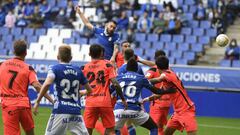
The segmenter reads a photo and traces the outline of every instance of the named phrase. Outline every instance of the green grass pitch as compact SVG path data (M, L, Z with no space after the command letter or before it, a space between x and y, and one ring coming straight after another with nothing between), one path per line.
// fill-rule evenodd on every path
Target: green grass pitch
M236 135L240 134L240 119L230 119L222 118L204 117L197 117L198 127L198 135ZM36 135L44 135L45 130L49 116L50 116L51 110L50 108L42 107L40 108L39 109L39 114L38 116L34 116L35 124L35 131ZM148 131L147 130L140 127L137 127L137 135L148 135ZM0 135L3 135L3 129L2 116L0 119ZM182 132L176 132L175 135L186 135L186 133L185 132L181 133ZM94 132L94 135L98 135L98 133ZM24 134L23 131L22 134ZM1 115L1 110L0 113Z

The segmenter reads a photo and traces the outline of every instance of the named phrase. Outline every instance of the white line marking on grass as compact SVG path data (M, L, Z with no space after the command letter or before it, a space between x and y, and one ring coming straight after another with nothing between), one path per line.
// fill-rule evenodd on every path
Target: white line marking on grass
M204 127L215 128L219 128L232 129L240 130L240 127L228 126L216 125L202 124L198 124L198 126Z

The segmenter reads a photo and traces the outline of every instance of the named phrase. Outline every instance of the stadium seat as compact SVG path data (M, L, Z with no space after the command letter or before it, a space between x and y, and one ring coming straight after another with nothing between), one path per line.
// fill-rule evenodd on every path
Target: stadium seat
M48 52L44 51L40 51L38 50L36 51L35 49L33 57L35 59L40 59L44 60L46 57L46 53Z
M12 35L6 35L2 37L2 41L4 41L8 46L10 44L11 45L14 40L14 36Z
M88 42L88 38L81 37L77 37L79 38L76 38L76 43L81 45L82 44L87 44ZM91 39L94 40L90 42L94 43L95 42L96 44L96 39Z
M26 39L29 44L34 42L38 42L38 36L30 36L30 35L26 37Z
M72 60L75 61L85 61L84 58L85 57L87 57L85 55L81 53L76 53L78 54L74 54Z
M203 45L199 43L195 44L192 44L191 46L191 50L195 52L199 52L197 53L202 52L203 52Z
M171 42L172 36L169 34L162 34L160 38L160 41L163 42Z
M190 47L189 43L181 43L179 44L178 45L178 50L183 51L188 51L189 49L189 45Z
M235 67L240 68L240 61L238 60L233 60L232 67Z
M220 61L219 65L223 67L231 67L231 60L224 60L226 59Z
M182 35L173 35L173 42L178 43L183 43L184 41L184 36Z
M153 42L160 40L159 39L159 38L158 34L148 34L147 36L147 40Z
M177 48L177 44L174 42L169 42L165 43L165 49L171 51L175 51Z
M42 50L42 45L38 43L31 43L29 49L29 50L36 51L36 52Z
M183 57L182 56L183 52L179 50L177 51L171 51L171 57L179 59Z
M189 8L189 6L187 5L182 5L182 9L184 13L188 12Z
M195 13L197 9L198 8L194 5L193 5L189 7L189 12L191 13Z
M51 7L55 7L56 5L56 0L47 0L47 1L50 6Z
M134 51L135 54L139 56L142 56L143 54L144 49L142 48L135 48Z
M132 10L127 10L126 13L127 16L130 17L132 16Z
M135 36L135 40L138 41L145 41L146 39L146 34L144 33L136 33Z
M51 42L49 43L58 44L62 44L63 42L63 38L59 36L57 37L51 37L51 41L50 39Z
M8 50L6 49L0 49L0 56L6 56L8 52Z
M215 37L217 34L217 30L212 28L211 29L207 29L206 31L206 35L211 37Z
M45 45L42 45L42 50L48 52L48 53L52 53L52 52L56 51L55 48L55 44L49 44Z
M51 42L51 38L47 36L40 36L39 39L38 43L43 44L50 44Z
M164 50L165 53L168 58L170 55L170 51L168 50Z
M76 54L80 53L80 46L77 44L70 44L70 46L72 50L73 56Z
M17 37L15 36L14 40L20 40L18 39L25 40L26 40L26 36L24 35L20 35Z
M4 42L0 42L0 49L4 49L5 47L5 43Z
M63 38L71 38L72 30L70 29L61 29L60 32L59 36Z
M1 35L8 35L10 30L9 28L5 27L0 27Z
M80 47L80 53L85 54L89 55L88 54L89 52L89 48L90 46L86 44L82 44Z
M22 28L16 27L15 28L11 28L10 30L12 35L15 35L16 37L22 35Z
M185 42L188 43L196 43L197 41L197 37L195 36L186 36Z
M138 16L140 16L144 13L140 10L134 10L133 13L133 15Z
M195 4L195 0L185 0L184 3L184 4L189 5L194 5Z
M29 49L27 51L26 59L32 59L34 54L34 51Z
M23 30L23 34L27 36L33 36L34 34L34 29L30 28L24 28Z
M184 52L183 57L184 59L189 60L194 60L196 55L195 52L193 52L187 51L189 52Z
M169 57L169 64L175 64L175 58L173 57Z
M181 8L184 2L184 0L177 0L179 8L180 6Z
M67 38L69 39L65 39L62 41L66 44L71 44L75 43L75 38ZM77 43L79 43L78 41Z
M185 16L187 20L193 20L193 13L185 13Z
M67 0L57 0L57 6L60 8L65 8L67 5Z
M149 41L144 41L140 42L140 47L146 49L150 49L151 47L151 42Z
M145 53L146 51L145 56L146 56L150 58L152 61L154 57L154 55L156 50L154 49L145 49Z
M191 27L194 28L198 28L199 26L199 21L195 20L193 20L189 22Z
M92 44L97 43L97 38L91 38L90 37L89 42L88 44ZM80 42L79 44L81 44ZM77 38L77 40L78 40L78 39ZM78 42L77 41L77 43L78 43Z
M47 54L46 59L51 60L56 60L57 58L57 53L59 52L55 51L54 52L48 53Z
M35 35L40 36L41 35L45 35L46 33L46 29L36 29L35 31Z
M156 50L160 50L164 49L164 42L156 41L157 42L153 42L152 48Z
M202 28L194 28L193 31L193 35L200 36L204 35L204 29Z
M50 37L58 37L59 35L59 29L58 29L51 28L47 30L47 35Z
M211 26L211 22L207 20L204 20L200 21L200 27L205 29L209 29Z
M198 37L198 43L205 44L209 44L210 42L210 37L208 36L202 36Z
M80 37L80 32L78 31L73 30L71 34L71 37L75 37L76 38Z
M181 27L181 34L190 35L192 34L192 28L187 27L183 27L182 29Z
M187 65L188 63L187 59L181 59L183 58L179 59L176 59L176 64L183 65Z

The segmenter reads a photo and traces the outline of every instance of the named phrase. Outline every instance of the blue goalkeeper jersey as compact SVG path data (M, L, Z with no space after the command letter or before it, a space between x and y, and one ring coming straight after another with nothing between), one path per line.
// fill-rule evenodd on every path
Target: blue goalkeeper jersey
M124 97L126 100L128 104L128 110L141 110L140 102L142 99L141 94L142 90L144 87L148 89L152 86L148 80L143 76L145 75L141 75L135 72L128 71L124 74L119 75L118 74L117 79L119 83L122 88ZM117 102L115 106L115 110L118 109L124 109L124 104L123 106L122 101L118 96L118 98Z
M84 85L88 82L84 75L79 67L71 65L72 64L57 64L50 68L48 75L49 76L54 78L54 90L55 88L54 94L56 102L54 103L54 107L52 113L57 114L80 114L81 109L80 102L79 89L80 91L80 85Z

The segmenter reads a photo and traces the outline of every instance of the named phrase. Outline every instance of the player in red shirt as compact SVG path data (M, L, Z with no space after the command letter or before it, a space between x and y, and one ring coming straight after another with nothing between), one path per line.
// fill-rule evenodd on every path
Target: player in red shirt
M196 135L197 131L197 124L195 116L195 106L194 104L189 97L182 83L182 82L173 71L169 69L169 62L168 58L164 56L161 56L157 58L155 63L156 63L158 69L161 76L150 80L153 83L157 83L162 82L163 84L163 88L165 89L172 88L176 88L175 92L171 94L169 94L170 99L173 105L174 111L173 115L172 115L167 124L167 128L165 130L165 135L171 135L177 130L183 131L184 129L186 130L188 135Z
M120 53L117 45L114 49L113 55L111 59L111 62L116 63L117 68L121 67L124 63L124 57L123 53L124 55L125 50L131 48L131 46L129 42L127 41L123 41L121 44L121 51Z
M5 61L1 63L0 70L0 91L2 103L2 114L4 130L4 135L20 135L21 131L20 130L20 123L27 135L34 135L34 122L32 117L31 106L30 100L28 96L28 84L32 85L39 93L41 86L38 80L35 72L33 68L24 62L25 58L27 54L27 43L22 40L17 40L14 44L14 51L15 57L11 59ZM47 93L45 96L52 104L53 100Z
M158 135L164 135L163 128L167 123L167 118L169 111L170 105L171 107L171 102L169 96L170 95L161 95L163 96L157 95L153 95L153 96L143 99L143 102L147 101L149 98L153 98L154 99L151 103L150 107L150 111L149 113L152 118L157 125L158 127ZM156 65L154 66L152 66L147 72L145 76L148 79L156 78L160 76L160 74L158 70ZM155 59L160 56L164 56L166 55L164 51L160 50L157 50L154 57ZM158 88L162 88L163 83L158 83L154 85L154 86Z
M122 91L120 86L116 80L116 73L114 69L114 68L110 62L101 58L103 51L102 52L102 47L99 45L91 45L90 47L89 54L92 58L91 62L87 63L82 69L84 74L88 79L90 84L93 89L92 93L87 95L84 116L84 120L87 128L90 135L92 134L92 131L95 126L96 121L101 117L103 124L103 125L106 129L105 132L107 135L110 134L114 134L114 130L115 122L112 106L111 102L111 98L109 89L110 81L114 87L115 87L117 91L116 91L121 98L127 108L127 104L122 94Z

